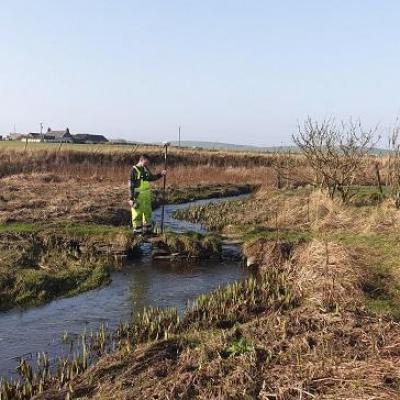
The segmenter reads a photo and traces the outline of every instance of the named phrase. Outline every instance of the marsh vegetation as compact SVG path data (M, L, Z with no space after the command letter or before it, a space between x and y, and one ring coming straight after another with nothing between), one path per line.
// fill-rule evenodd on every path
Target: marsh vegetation
M204 224L215 234L210 237L193 235L189 239L170 234L160 239L165 251L210 256L219 250L221 237L242 242L242 252L257 268L248 279L200 296L181 316L175 309L148 308L111 332L103 328L96 333L82 337L80 350L75 357L60 360L57 368L50 371L45 356L41 355L35 370L22 361L20 366L21 380L3 381L0 398L37 399L147 399L151 398L192 399L228 398L239 399L394 399L400 397L400 331L399 236L400 212L398 208L397 150L385 155L371 155L371 140L358 143L348 130L338 136L332 125L311 125L302 140L311 132L333 141L318 147L315 156L335 151L333 170L340 181L322 176L320 165L305 154L252 154L173 150L169 193L191 192L208 197L207 190L227 190L225 184L244 185L257 191L248 199L191 208L177 212L176 217ZM85 164L86 149L73 150L60 148L57 155L48 156L50 165L66 165L57 176L53 191L62 195L49 197L43 204L35 201L36 182L41 188L53 186L43 169L44 154L55 149L40 148L40 157L32 154L24 168L8 166L1 181L6 189L0 213L4 235L32 235L31 230L44 221L64 221L97 230L102 224L111 229L107 235L123 233L126 169L134 155L124 150L118 155L109 153L102 147L88 158L93 162ZM13 189L22 183L30 201L23 202L19 191ZM28 256L43 263L40 253ZM36 204L32 209L25 209L25 204ZM17 148L15 152L34 150ZM367 143L360 152L360 143Z

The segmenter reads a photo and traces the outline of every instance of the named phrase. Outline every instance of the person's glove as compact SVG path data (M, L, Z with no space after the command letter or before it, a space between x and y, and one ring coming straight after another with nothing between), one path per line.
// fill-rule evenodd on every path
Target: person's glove
M129 203L132 208L137 209L139 206L139 204L137 200L129 200Z

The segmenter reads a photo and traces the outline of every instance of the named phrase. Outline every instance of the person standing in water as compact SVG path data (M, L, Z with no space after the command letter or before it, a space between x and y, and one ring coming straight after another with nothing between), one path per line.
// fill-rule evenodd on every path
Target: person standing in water
M137 234L142 234L151 233L153 229L152 212L152 207L151 182L155 181L166 175L166 170L160 171L162 173L154 174L149 170L148 166L150 163L149 157L145 155L141 155L137 164L133 166L130 175L129 182L130 194L129 203L131 207L133 232Z

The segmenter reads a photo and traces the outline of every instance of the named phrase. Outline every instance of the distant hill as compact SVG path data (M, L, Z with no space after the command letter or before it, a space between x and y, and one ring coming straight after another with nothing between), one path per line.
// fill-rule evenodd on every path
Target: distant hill
M181 147L214 150L242 151L251 152L280 153L286 153L290 151L292 153L298 153L300 149L296 146L269 146L265 147L252 145L244 145L220 142L199 141L191 140L181 141ZM146 145L146 144L159 146L163 145L159 142L146 143L135 141L135 142L123 139L112 139L109 141L113 144L130 144L128 145L139 144ZM370 151L370 155L384 155L391 152L387 149L373 147ZM171 141L170 144L174 146L179 146L179 141Z
M201 148L205 149L222 150L240 151L263 152L278 152L297 151L297 148L294 146L279 146L265 147L250 145L242 145L234 144L219 142L197 141L181 141L181 146L184 147ZM175 146L179 145L179 141L172 141L171 144Z

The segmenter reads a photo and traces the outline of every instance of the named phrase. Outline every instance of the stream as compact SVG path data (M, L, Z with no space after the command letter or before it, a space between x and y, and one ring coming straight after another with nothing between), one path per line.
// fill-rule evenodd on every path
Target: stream
M29 361L39 352L46 352L51 359L68 353L67 347L62 340L63 333L68 332L68 336L77 337L83 332L96 331L101 323L111 329L115 328L120 320L129 320L132 314L142 310L145 306L176 307L181 313L189 302L201 294L241 279L247 275L239 260L235 261L231 256L240 252L237 246L223 246L223 260L205 260L176 265L167 260L152 260L151 255L151 246L145 243L142 248L143 257L129 261L120 272L112 272L111 283L104 287L69 298L60 298L42 306L25 309L15 309L0 314L0 377L14 377L18 359L22 356ZM172 214L177 210L187 208L194 205L205 205L217 202L243 199L249 195L244 195L226 198L202 200L176 205L165 205L165 229L177 232L194 231L205 234L208 230L202 225L174 219ZM153 214L154 220L159 222L161 210L157 209Z

